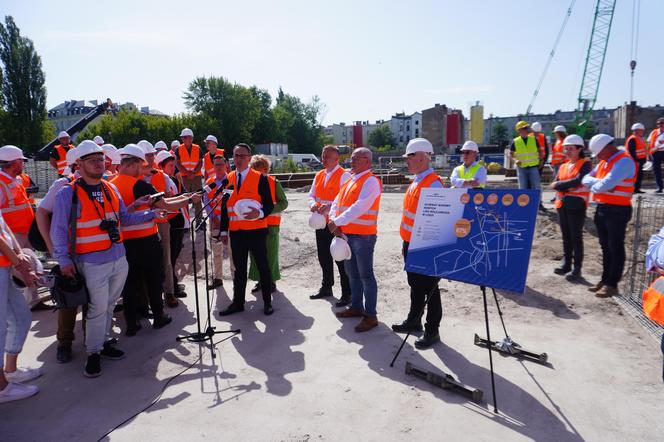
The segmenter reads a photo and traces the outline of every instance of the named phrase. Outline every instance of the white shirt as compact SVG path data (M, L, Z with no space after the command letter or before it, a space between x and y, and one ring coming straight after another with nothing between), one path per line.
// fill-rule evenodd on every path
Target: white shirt
M309 206L313 208L316 204L315 196L316 196L314 183L313 182L309 192L308 198L309 196ZM335 168L331 171L325 170L325 174L324 185L326 185L331 177L341 166L337 164ZM340 187L347 181L351 178L351 174L345 170L341 176L340 181Z
M0 174L3 175L11 180L18 181L20 184L21 180L19 176L15 177L13 177L5 172L4 170L0 170ZM6 201L5 200L5 192L0 192L0 206L4 205Z
M338 213L338 207L340 192L335 199L330 211L329 219L334 222L337 226L343 226L348 224L357 219L368 211L369 211L376 199L381 193L381 187L380 183L376 177L371 177L364 182L357 201L341 214ZM370 169L360 173L351 175L351 180L356 181L370 172Z
M67 177L56 179L53 183L42 200L39 203L38 207L43 209L50 213L54 212L53 211L56 200L56 196L60 189L71 182ZM78 171L74 172L75 179L81 176Z
M461 188L465 187L466 180L460 178L456 167L455 166L450 177L451 185L457 188ZM475 174L474 179L477 180L480 185L485 185L487 181L487 171L485 167L480 167ZM463 167L465 171L470 168L465 166L465 163L461 163L461 167ZM470 167L474 166L477 162L476 160Z

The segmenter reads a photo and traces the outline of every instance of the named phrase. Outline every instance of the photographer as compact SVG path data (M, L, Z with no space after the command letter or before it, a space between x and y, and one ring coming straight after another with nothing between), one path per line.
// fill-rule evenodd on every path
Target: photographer
M100 358L117 359L124 357L124 353L106 342L106 336L110 332L114 307L125 283L128 268L119 228L149 222L156 216L150 211L129 214L135 207L148 201L147 197L126 207L117 189L102 178L104 171L104 151L92 141L87 140L77 145L75 157L81 177L63 188L58 192L53 210L50 232L55 257L60 265L61 274L66 277L75 277L78 273L84 277L89 294L85 328L85 343L88 356L84 372L86 377L95 377L101 374ZM75 250L70 251L70 229L75 235ZM75 220L72 216L74 201L76 213Z

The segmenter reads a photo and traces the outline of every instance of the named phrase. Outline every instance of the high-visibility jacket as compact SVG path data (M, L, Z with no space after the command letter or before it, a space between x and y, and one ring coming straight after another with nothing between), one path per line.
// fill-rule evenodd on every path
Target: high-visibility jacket
M203 168L204 175L206 179L211 177L213 178L215 177L214 166L213 160L214 156L220 156L224 157L224 149L217 149L217 150L213 157L208 151L204 156L203 163Z
M473 180L478 170L483 167L478 161L468 168L465 168L464 163L456 167L457 176L461 179L466 180ZM482 188L486 187L486 184L482 184L478 187Z
M10 230L2 216L0 216L0 237L11 247L13 247L13 242L10 234ZM0 268L4 267L8 267L12 265L11 260L0 251Z
M151 175L150 184L154 187L157 192L167 192L167 185L166 174L159 170L158 172ZM167 223L169 219L168 216L165 218L155 218L155 223Z
M193 171L196 167L200 159L200 147L196 144L192 144L191 151L190 155L184 143L178 147L179 158L181 163L183 167L189 171ZM202 175L201 171L196 173L196 176L200 176Z
M660 276L642 294L643 300L643 311L648 318L664 326L664 276Z
M567 158L564 152L563 140L557 140L552 149L551 165L554 166L559 165L565 162Z
M330 177L325 184L326 171L324 170L319 171L315 176L313 184L314 188L314 197L316 206L327 205L332 205L341 188L341 179L345 171L342 167L339 167Z
M68 184L77 192L78 203L80 207L80 214L76 221L76 237L75 254L83 254L108 250L113 244L107 231L100 228L101 219L100 215L109 220L116 220L120 228L122 228L118 215L120 208L120 200L114 189L109 185L107 181L101 180L102 190L103 205L99 203L96 199L91 199L86 190L75 182ZM121 230L121 239L123 234Z
M267 228L267 220L263 218L252 220L248 220L240 219L234 209L235 203L240 200L245 199L253 199L262 205L262 200L258 190L261 174L253 169L250 168L245 179L241 183L239 191L237 189L237 172L235 171L228 174L229 184L235 189L228 200L227 204L227 208L229 219L229 231L248 230L254 230L263 228Z
M563 181L572 179L576 177L580 174L581 169L586 162L591 162L586 158L582 158L573 163L570 160L564 163L559 167L557 180ZM556 192L555 208L562 208L563 204L563 198L566 196L573 196L583 199L586 207L588 206L590 191L586 186L582 185L573 189L569 189L564 192Z
M534 136L528 136L526 143L520 135L514 139L515 152L513 156L517 160L522 161L519 167L523 168L537 166L539 165L539 153L536 140Z
M22 183L23 186L26 190L26 196L27 194L27 188L31 187L32 183L30 178L28 174L24 173L23 172L20 176ZM32 196L28 195L28 202L32 205L30 206L34 206L37 204Z
M213 198L215 194L220 189L215 188L207 192L208 207L213 208L213 214L217 217L221 216L222 205L220 202L217 204L218 200L223 196L219 192L213 202ZM205 185L208 186L216 181L216 175L206 180Z
M538 143L539 147L539 155L540 159L544 159L546 152L546 139L545 135L541 132L535 132L534 135Z
M8 226L14 233L27 234L34 219L34 212L29 202L25 189L20 181L9 177L4 174L0 174L0 188L4 195L4 200L0 210Z
M376 198L369 210L358 218L343 226L340 226L341 231L345 234L373 235L377 234L377 223L381 194L379 194ZM341 215L345 211L349 209L359 198L362 189L365 182L374 175L370 171L355 181L350 179L344 183L339 192L337 205L338 209L337 215Z
M658 137L660 134L660 128L656 128L651 131L651 132L648 137L648 146L651 154L655 152L656 151L655 146L656 141Z
M57 166L57 174L62 175L66 166L67 166L66 159L66 152L75 146L71 145L71 144L65 148L65 147L59 144L54 147L58 155L58 159L56 160Z
M123 225L121 229L124 239L133 239L146 237L157 234L158 229L154 219L138 224L129 226ZM134 186L139 179L138 178L123 174L119 174L110 181L118 188L118 189L123 200L127 206L131 204L135 201L134 192ZM147 210L150 208L148 203L137 207L137 211Z
M411 184L405 194L403 202L402 217L400 229L400 235L403 241L410 242L419 200L421 189L430 187L433 182L438 181L442 183L441 177L435 173L431 173L419 182Z
M281 218L281 213L271 213L267 218L267 222L268 226L280 226ZM276 178L272 176L268 176L268 180L270 187L271 194L273 202L275 205L277 201L276 198Z
M629 152L628 147L630 140L634 139L636 146L636 155L637 159L645 159L647 156L648 147L645 141L642 137L638 137L633 134L626 139L624 147L625 147L625 150Z
M604 192L593 194L593 200L601 203L624 206L631 206L631 200L634 190L636 179L636 171L631 178L625 179L613 188ZM623 151L616 155L608 162L604 160L599 162L595 176L598 179L602 179L607 176L618 160L624 158L628 158L633 161L632 157L627 153Z

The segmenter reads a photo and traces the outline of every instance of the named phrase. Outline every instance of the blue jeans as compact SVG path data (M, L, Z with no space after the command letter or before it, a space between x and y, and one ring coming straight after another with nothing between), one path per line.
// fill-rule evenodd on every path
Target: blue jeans
M31 322L31 313L22 291L15 286L11 279L10 273L11 267L0 267L0 369L4 368L4 357L5 353L13 355L17 355L21 352L29 330Z
M519 187L521 189L540 189L540 176L539 172L538 167L529 167L525 168L517 167Z
M352 255L350 260L345 261L345 269L349 279L352 299L352 308L364 311L366 315L372 316L376 316L377 292L377 283L374 275L373 266L373 255L377 237L374 235L363 235L349 234L347 236Z

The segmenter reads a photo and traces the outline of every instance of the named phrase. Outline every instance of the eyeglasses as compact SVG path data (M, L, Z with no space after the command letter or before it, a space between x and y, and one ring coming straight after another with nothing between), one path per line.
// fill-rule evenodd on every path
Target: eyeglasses
M464 155L474 153L474 151L461 151L461 154Z
M234 152L233 157L238 158L242 158L249 157L252 155L246 154L235 154Z

